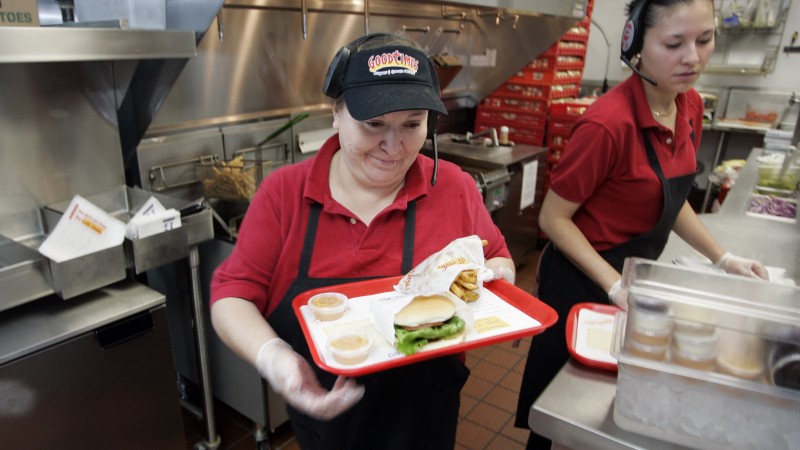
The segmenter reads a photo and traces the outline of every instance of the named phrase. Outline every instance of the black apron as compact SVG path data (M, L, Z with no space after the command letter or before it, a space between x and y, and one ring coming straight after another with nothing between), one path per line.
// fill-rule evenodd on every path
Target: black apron
M544 248L539 267L537 297L555 309L559 318L558 322L546 332L536 336L529 351L521 387L515 426L528 429L528 418L531 406L535 400L558 373L570 356L565 343L565 322L571 307L576 303L589 301L608 303L608 294L588 277L551 243ZM657 260L663 250L679 213L687 198L695 177L694 173L669 179L665 177L654 149L645 131L643 130L644 142L650 166L662 184L663 206L660 219L651 230L607 250L598 253L621 274L625 258L634 256Z
M426 449L437 450L454 448L461 390L470 372L457 356L451 355L356 378L357 383L365 387L365 394L361 401L342 415L330 421L319 421L287 405L291 423L299 445L305 450L362 449ZM312 278L308 276L322 205L315 203L311 207L297 276L278 306L267 320L274 330L310 363L323 386L330 390L337 377L317 367L313 361L303 334L291 305L292 300L301 293L311 289L356 281L362 281L370 278ZM406 212L402 262L399 274L387 274L387 276L405 274L413 268L413 248L415 232L416 202L411 201Z

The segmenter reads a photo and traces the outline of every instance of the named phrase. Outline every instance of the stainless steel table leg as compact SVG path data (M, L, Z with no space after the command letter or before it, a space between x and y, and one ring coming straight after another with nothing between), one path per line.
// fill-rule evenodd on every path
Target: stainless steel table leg
M269 426L270 422L269 403L267 396L267 383L263 378L261 379L262 391L264 393L263 412L265 418L264 425L256 423L254 434L257 450L268 450L271 448L269 440Z
M205 325L204 308L200 285L199 260L199 248L195 245L190 248L189 253L190 275L192 287L192 295L194 315L194 320L198 358L200 383L203 391L204 413L207 429L207 439L195 445L196 449L216 450L220 444L220 439L216 432L215 419L213 407L213 396L209 371Z

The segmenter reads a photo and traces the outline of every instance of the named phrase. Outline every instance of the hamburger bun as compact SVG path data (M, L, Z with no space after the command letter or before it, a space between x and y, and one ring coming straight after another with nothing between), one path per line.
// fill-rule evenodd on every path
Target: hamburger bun
M456 310L454 303L450 298L440 295L433 295L431 296L417 296L413 298L411 302L398 312L394 318L394 324L403 327L415 327L427 324L443 322L449 319L455 314Z

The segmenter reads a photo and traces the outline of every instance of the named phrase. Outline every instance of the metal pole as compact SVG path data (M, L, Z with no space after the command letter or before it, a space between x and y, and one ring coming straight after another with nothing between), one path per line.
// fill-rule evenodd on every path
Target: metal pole
M219 449L220 439L216 432L213 404L213 397L208 365L204 310L200 286L199 261L199 248L195 245L189 251L190 276L192 287L192 295L194 314L194 319L198 358L200 383L203 391L204 412L207 429L207 440L197 444L194 448L214 450Z

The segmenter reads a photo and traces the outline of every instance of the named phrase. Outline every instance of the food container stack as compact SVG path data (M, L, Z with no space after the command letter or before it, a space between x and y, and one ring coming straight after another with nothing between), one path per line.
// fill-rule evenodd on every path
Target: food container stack
M613 351L618 360L617 391L614 404L614 420L622 429L690 447L701 449L754 448L794 449L800 441L800 338L800 289L794 286L772 283L756 279L711 272L636 258L627 258L623 273L623 286L628 289L629 311L615 331Z
M589 0L587 7L587 14L583 20L569 30L547 50L521 69L481 102L476 111L475 133L492 128L509 127L509 140L516 143L540 146L545 145L548 107L553 100L578 97L585 59L593 0Z

